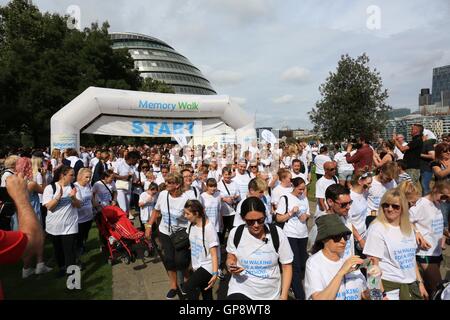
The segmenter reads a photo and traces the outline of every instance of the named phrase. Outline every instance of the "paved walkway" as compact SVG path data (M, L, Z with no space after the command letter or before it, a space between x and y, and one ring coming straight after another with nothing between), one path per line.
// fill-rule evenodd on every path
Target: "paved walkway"
M120 262L112 267L113 275L113 300L164 300L169 287L168 277L163 264L157 256L152 258L145 258L144 261L139 260L129 265L124 264ZM228 280L217 281L213 291L214 298L222 299L226 296ZM441 271L443 278L450 279L450 246L448 246L444 253L444 261L441 266ZM310 202L311 210L315 210L315 204Z

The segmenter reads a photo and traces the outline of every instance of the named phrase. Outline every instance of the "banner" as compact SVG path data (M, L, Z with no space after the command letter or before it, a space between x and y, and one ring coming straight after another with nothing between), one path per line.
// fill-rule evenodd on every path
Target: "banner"
M261 133L261 138L265 140L267 142L273 145L273 144L277 143L277 139L273 133L271 131L267 130L263 130Z
M77 147L77 135L75 134L57 134L52 137L52 150L56 148L61 150L62 151L69 148L73 148L76 149Z

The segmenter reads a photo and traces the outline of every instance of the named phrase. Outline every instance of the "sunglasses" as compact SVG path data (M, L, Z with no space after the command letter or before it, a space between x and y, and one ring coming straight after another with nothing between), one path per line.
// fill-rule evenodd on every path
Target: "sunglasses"
M400 210L401 206L397 204L394 204L384 203L380 206L384 209L389 209L387 208L391 207L395 210Z
M257 168L257 166L250 166L250 168Z
M149 167L147 166L142 166L142 169L149 169Z
M365 179L372 176L370 172L367 172L362 175L361 176L359 179L360 180Z
M330 171L334 171L337 169L335 168L325 168L325 170Z
M329 238L331 239L336 243L340 242L342 238L343 239L346 241L348 241L349 240L351 235L349 234L338 234L340 235L336 235Z
M441 195L440 197L440 201L445 202L449 200L449 196L445 195Z
M248 226L252 226L256 223L258 223L258 225L263 225L265 221L265 218L262 218L258 219L246 219L245 221L247 225Z
M351 205L353 202L353 200L351 200L351 201L343 203L337 202L335 200L335 203L339 204L341 208L346 208L346 207Z

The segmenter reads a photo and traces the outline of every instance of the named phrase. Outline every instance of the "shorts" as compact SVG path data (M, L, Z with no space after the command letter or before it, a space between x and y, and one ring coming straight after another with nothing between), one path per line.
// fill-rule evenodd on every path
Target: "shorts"
M443 261L443 257L442 255L438 256L418 256L417 254L416 259L416 260L418 263L427 264L439 264Z
M351 180L352 179L353 171L347 170L345 171L339 172L338 176L339 180L341 180L346 181L346 182Z

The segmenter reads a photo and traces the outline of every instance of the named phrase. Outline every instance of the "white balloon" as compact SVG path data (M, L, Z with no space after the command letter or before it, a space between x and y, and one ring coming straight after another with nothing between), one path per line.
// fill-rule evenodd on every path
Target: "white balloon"
M269 143L274 144L277 142L277 138L275 136L271 131L267 130L263 130L261 133L261 136L265 141Z

